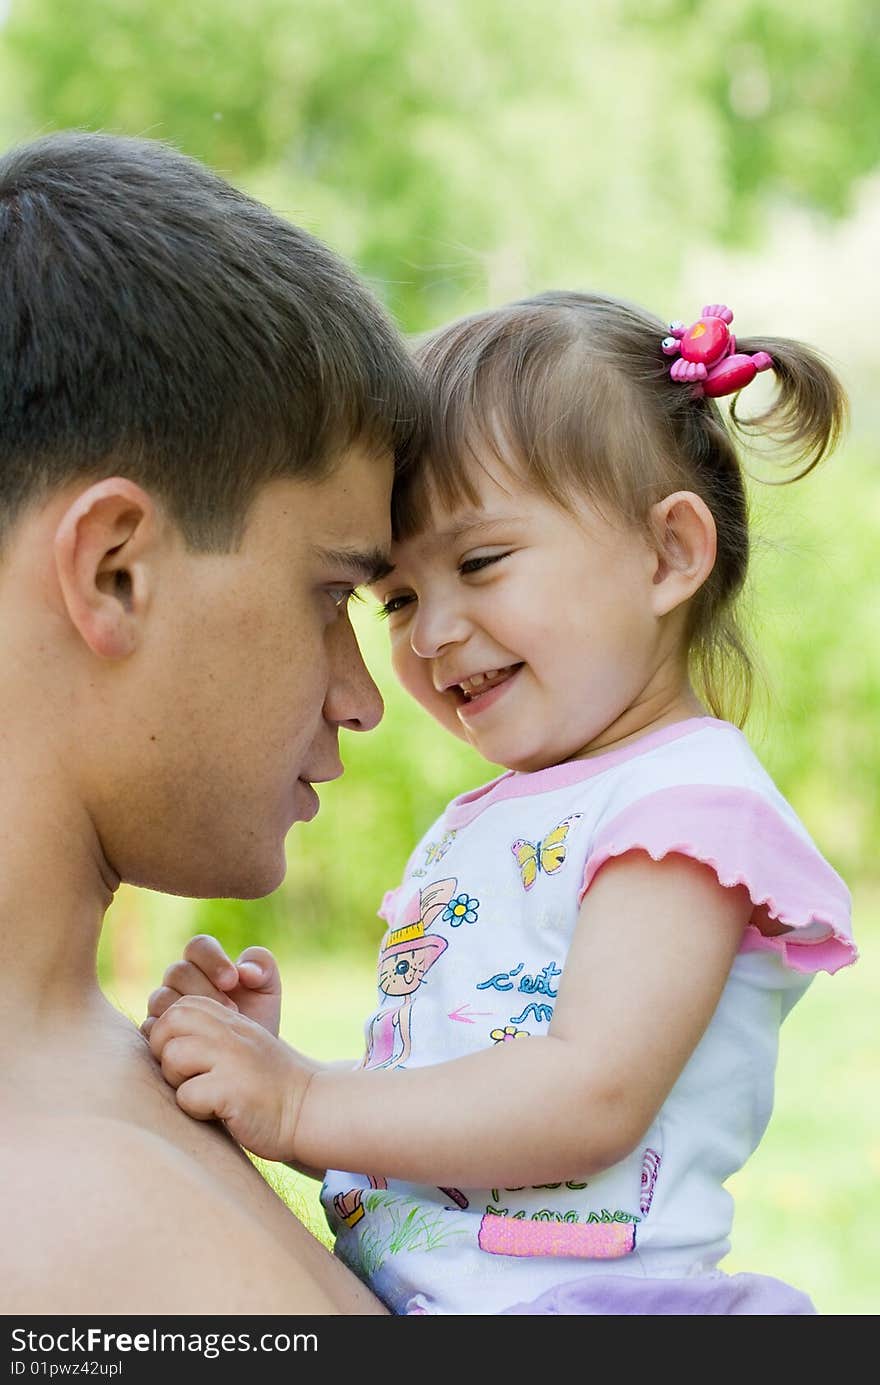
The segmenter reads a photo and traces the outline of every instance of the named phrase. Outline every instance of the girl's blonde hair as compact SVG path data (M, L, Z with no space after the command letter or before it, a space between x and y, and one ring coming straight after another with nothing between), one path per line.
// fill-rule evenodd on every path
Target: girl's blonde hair
M782 448L794 473L782 479L792 482L807 474L835 444L846 420L847 400L841 384L813 349L787 339L737 338L737 351L770 353L779 390L765 412L742 421L732 403L727 425L717 404L669 378L670 362L659 346L669 326L635 305L599 294L549 292L456 321L422 338L413 350L428 387L427 445L423 462L400 478L394 496L395 534L404 539L426 528L432 497L444 504L476 500L471 467L489 455L520 472L527 482L565 507L581 495L650 532L650 507L676 490L693 490L707 503L717 525L718 549L713 571L690 605L687 647L696 681L713 713L744 721L752 686L752 664L734 607L745 580L749 553L748 511L743 471L733 437L762 435Z

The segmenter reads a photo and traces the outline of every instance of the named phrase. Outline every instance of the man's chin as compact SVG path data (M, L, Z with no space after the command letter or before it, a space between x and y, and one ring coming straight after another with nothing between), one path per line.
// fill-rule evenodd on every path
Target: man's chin
M222 862L205 862L200 870L185 873L155 872L146 870L134 871L124 877L128 884L173 896L196 899L236 899L247 900L265 898L281 886L287 873L287 860L282 843L271 859L245 861L240 858L234 862L235 870L230 871L230 862L235 853L231 849Z
M275 858L271 863L267 862L260 867L256 863L250 876L240 877L232 888L227 889L224 895L215 897L237 898L245 900L263 898L271 894L281 886L287 873L287 860L282 846L280 858Z

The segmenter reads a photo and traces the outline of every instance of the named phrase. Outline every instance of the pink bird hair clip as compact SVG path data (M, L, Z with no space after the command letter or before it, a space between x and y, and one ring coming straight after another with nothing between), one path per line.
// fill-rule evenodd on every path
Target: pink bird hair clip
M669 324L669 334L660 342L664 354L679 356L669 369L671 378L680 383L692 385L695 394L716 398L736 392L750 383L757 373L773 366L772 356L762 350L751 355L736 352L736 338L729 328L734 316L729 308L720 303L704 306L698 320L688 327L678 320Z

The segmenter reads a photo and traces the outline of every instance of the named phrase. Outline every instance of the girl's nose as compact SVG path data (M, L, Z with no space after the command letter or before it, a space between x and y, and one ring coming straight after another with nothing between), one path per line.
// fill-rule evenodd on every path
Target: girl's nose
M451 644L460 643L467 637L469 626L464 612L449 600L427 601L423 599L419 603L410 631L410 642L414 653L422 658L433 658Z

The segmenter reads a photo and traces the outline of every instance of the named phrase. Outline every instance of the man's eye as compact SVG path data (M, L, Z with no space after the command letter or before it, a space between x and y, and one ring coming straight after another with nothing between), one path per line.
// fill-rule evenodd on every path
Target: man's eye
M378 611L378 615L380 619L385 619L399 612L406 606L416 599L412 594L402 594L389 597L385 602L381 604Z
M351 600L363 600L357 590L348 585L329 587L325 589L333 605L340 611L346 608Z

